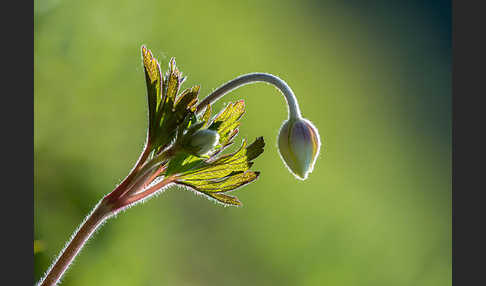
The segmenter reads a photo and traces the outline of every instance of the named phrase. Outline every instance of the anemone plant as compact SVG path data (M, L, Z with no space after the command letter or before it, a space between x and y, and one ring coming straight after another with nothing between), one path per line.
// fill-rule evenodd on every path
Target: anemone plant
M302 118L297 101L290 87L282 80L274 75L263 73L252 73L240 76L218 88L198 103L199 85L179 92L185 78L177 68L174 58L170 60L168 71L163 76L158 62L146 47L142 45L142 56L147 88L148 110L148 126L145 146L138 160L126 178L111 192L102 198L76 231L37 285L56 285L91 235L109 218L127 208L147 199L172 185L181 185L225 206L241 206L239 199L227 193L256 180L260 173L251 169L253 162L264 150L264 137L258 137L250 145L245 139L234 153L225 154L224 150L234 142L245 107L243 100L228 104L219 114L213 115L212 106L214 102L235 88L254 82L267 82L277 87L285 97L289 110L289 116L280 129L278 140L278 146L282 159L290 171L298 178L304 180L312 170L320 149L320 140L317 130L310 121Z

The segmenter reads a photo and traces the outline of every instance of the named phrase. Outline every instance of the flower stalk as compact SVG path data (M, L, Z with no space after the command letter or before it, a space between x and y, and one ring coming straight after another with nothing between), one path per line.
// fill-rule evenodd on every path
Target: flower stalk
M278 137L278 145L281 158L291 173L301 180L307 179L309 173L312 172L314 165L320 151L320 137L316 127L308 120L303 118L301 114L297 99L292 90L285 81L274 75L265 73L250 73L238 77L224 84L215 90L200 103L196 109L198 113L202 112L204 107L215 102L231 91L245 85L257 82L265 82L273 85L278 88L286 100L288 108L288 120L282 124Z
M242 75L224 84L215 90L202 101L197 107L197 113L201 112L203 108L215 102L226 94L230 92L235 89L245 85L257 82L265 82L273 85L279 89L286 100L288 108L289 119L296 119L301 118L301 114L299 106L296 98L292 90L285 81L274 75L266 73L252 73L248 74Z

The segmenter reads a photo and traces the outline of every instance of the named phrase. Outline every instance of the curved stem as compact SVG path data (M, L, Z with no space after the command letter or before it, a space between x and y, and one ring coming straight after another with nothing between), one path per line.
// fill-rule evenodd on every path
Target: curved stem
M238 77L226 83L214 91L197 105L197 113L200 113L203 109L203 108L219 99L229 92L241 86L252 83L257 82L266 82L271 84L278 88L286 99L289 110L289 119L301 118L301 115L297 100L293 92L286 82L276 76L270 74L264 73L250 73Z
M64 249L62 250L60 255L48 270L46 276L37 284L41 286L49 286L56 285L69 266L87 241L92 235L102 224L106 220L113 214L107 206L106 206L102 200L94 209L84 222L75 233Z

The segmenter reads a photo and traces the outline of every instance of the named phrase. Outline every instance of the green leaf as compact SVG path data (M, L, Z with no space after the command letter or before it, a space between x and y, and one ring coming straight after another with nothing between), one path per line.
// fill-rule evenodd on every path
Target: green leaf
M207 105L206 108L206 109L202 117L202 121L204 121L205 122L203 127L207 127L209 125L211 113L212 112L211 107L211 105Z
M184 183L191 186L199 191L204 192L209 192L214 193L225 192L233 190L251 182L258 178L260 172L247 171L245 172L236 172L232 175L226 177L220 180L193 179L188 179L184 180Z
M264 144L263 138L259 137L252 144L248 145L245 139L240 149L232 154L224 155L212 161L205 162L190 170L178 173L176 183L183 185L188 186L197 191L207 195L225 204L238 205L241 204L236 197L226 196L220 193L232 191L257 179L260 173L248 170L253 164L252 160L258 156L263 152Z
M182 81L182 75L176 67L175 59L171 58L169 65L169 69L166 74L163 81L162 88L162 94L163 100L158 107L157 114L157 120L161 129L162 129L168 132L175 128L171 128L177 121L174 115L174 104L176 100L176 96ZM170 141L167 138L166 141Z
M211 198L215 199L219 202L225 205L229 205L240 206L241 204L237 197L232 196L224 194L218 193L215 193L211 194L205 194Z
M196 86L190 89L184 90L178 97L177 95L184 79L181 72L177 69L174 57L169 61L169 69L164 78L161 77L160 66L148 48L142 47L142 53L147 85L149 110L149 139L152 145L151 148L155 149L157 153L164 149L178 134L183 132L185 127L190 126L190 121L187 126L182 126L188 116L195 119L195 112L198 94L200 87Z
M176 101L175 104L173 111L177 121L179 122L184 119L188 112L188 110L195 113L195 109L198 95L200 87L199 86L195 86L190 89L187 89L183 91Z
M162 97L161 82L162 82L161 75L160 66L156 59L152 55L151 51L144 46L142 46L142 55L144 67L147 88L147 92L149 115L149 136L156 136L157 119L156 118L157 108L160 103Z
M252 160L256 158L261 154L263 153L265 144L263 137L258 137L254 142L247 147L247 150L246 155L248 159L248 160Z
M167 169L165 173L165 176L167 176L178 173L182 173L194 168L195 168L200 165L204 164L204 159L202 159L196 156L194 156L190 154L182 152L177 155L172 159L170 161L168 165Z
M235 137L238 132L239 121L245 111L244 100L239 101L234 103L229 103L223 111L215 117L208 129L214 130L218 132L220 136L219 147L222 148L232 143L232 139Z
M170 62L169 63L169 69L166 74L166 76L164 79L164 83L166 87L165 92L165 96L167 97L167 101L169 101L174 102L182 81L182 73L177 69L176 65L175 58L171 58Z
M188 180L200 179L209 180L215 180L223 178L229 175L234 172L243 172L247 170L251 167L251 162L247 161L246 152L246 141L245 139L240 149L233 154L226 155L222 157L211 163L207 163L204 167L194 170L189 171L184 173L179 176L181 179Z

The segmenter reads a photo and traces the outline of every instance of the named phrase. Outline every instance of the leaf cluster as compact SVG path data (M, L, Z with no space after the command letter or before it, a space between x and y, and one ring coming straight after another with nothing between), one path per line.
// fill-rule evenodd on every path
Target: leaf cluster
M222 151L232 144L237 134L241 118L245 111L245 106L242 100L229 104L218 114L211 118L212 108L208 105L204 113L198 117L196 113L199 89L199 85L178 93L181 85L185 79L177 68L174 59L170 60L169 69L163 78L159 64L146 47L142 47L142 54L147 86L149 114L148 143L155 156L170 147L177 152L166 162L165 171L160 176L171 176L175 178L174 182L192 189L225 205L242 205L237 197L225 194L258 179L259 172L251 171L252 161L262 153L265 144L262 137L257 138L253 143L248 145L246 140L243 140L242 146L236 151L230 154L222 155ZM184 141L200 129L207 129L217 132L219 136L218 142L207 156L199 156L184 148Z

